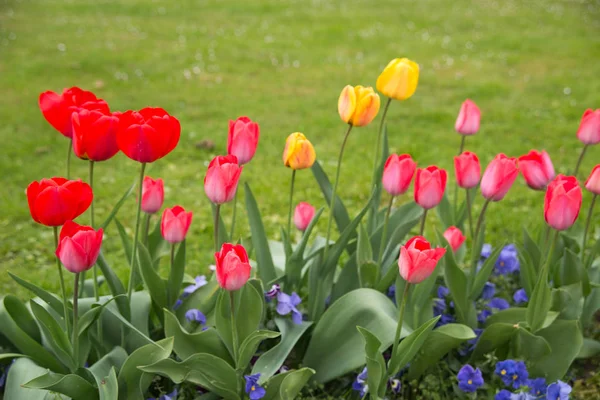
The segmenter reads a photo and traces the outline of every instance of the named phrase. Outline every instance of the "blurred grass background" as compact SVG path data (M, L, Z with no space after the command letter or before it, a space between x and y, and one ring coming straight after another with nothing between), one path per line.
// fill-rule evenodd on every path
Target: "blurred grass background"
M66 139L47 125L36 104L39 93L46 90L61 91L64 87L79 86L105 99L113 110L137 109L146 106L161 106L182 121L182 136L177 150L149 167L148 175L166 180L166 206L179 204L195 212L188 240L188 273L202 273L212 261L212 227L209 203L203 192L203 176L212 156L226 153L227 121L246 114L261 125L261 137L257 155L242 173L242 181L251 184L271 237L278 237L279 227L285 223L290 173L281 163L281 152L288 133L302 131L314 142L319 160L332 176L344 127L337 114L337 99L344 84L374 85L377 76L391 58L407 56L421 64L421 78L416 94L409 101L393 103L388 115L388 129L392 151L412 154L422 167L434 163L453 172L452 160L461 139L452 129L461 102L469 96L480 106L483 115L480 133L468 139L466 148L477 153L484 165L499 151L515 157L535 148L549 150L558 172L572 171L581 147L575 136L584 109L600 107L600 1L446 0L246 0L151 0L0 0L0 138L3 152L0 162L0 292L27 296L4 272L11 271L50 290L58 287L54 263L51 230L31 222L24 191L30 181L65 174ZM353 132L346 150L339 192L352 213L357 211L368 198L377 121ZM491 242L515 238L524 224L540 223L544 194L527 190L521 178L503 201L492 206L488 215ZM138 164L121 155L96 166L96 220L102 220L138 173ZM324 205L310 170L297 173L295 200ZM128 273L114 224L106 233L105 254L122 278ZM118 217L132 231L136 201L131 196ZM583 178L599 160L600 148L590 148L579 177ZM73 175L87 180L87 163L74 159ZM248 233L244 212L238 212L238 236ZM205 138L215 143L210 151L199 145ZM228 221L232 208L225 205L223 213ZM591 198L585 193L584 211ZM324 234L325 217L318 229ZM483 203L477 199L476 214Z

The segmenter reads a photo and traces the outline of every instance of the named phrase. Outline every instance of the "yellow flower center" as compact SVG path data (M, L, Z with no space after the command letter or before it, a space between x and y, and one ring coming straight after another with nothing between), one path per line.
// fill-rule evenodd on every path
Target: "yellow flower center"
M518 375L514 374L513 376L513 380L516 380L518 377Z
M501 370L501 375L506 375L506 370L504 369Z
M470 385L472 384L472 380L470 379L466 382Z
M502 267L505 265L504 261L501 261L500 264L501 268Z
M251 387L251 391L255 391L256 389L254 385Z

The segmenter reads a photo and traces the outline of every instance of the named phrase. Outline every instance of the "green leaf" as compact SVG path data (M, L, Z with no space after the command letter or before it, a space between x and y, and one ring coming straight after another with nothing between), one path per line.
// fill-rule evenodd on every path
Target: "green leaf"
M471 270L476 270L476 267L480 259L481 253L485 240L485 233L486 225L485 220L480 227L476 240L473 241L471 251ZM441 235L438 231L438 236L442 236Z
M92 305L92 308L84 313L79 319L78 326L78 333L81 337L89 328L100 316L105 307L116 298L114 296L107 301L101 304L96 303Z
M470 327L459 324L446 324L432 331L425 341L421 349L410 364L408 375L408 380L411 381L418 378L430 367L436 364L443 357L453 349L456 348L466 341L476 338L474 331Z
M170 243L164 240L161 230L161 219L158 219L153 229L148 236L147 247L153 261L155 269L157 269L159 264L160 258L167 255L170 255Z
M582 346L576 358L580 359L584 359L594 357L600 354L600 342L589 338L583 338Z
M107 307L106 310L115 317L126 327L136 333L139 338L148 343L150 343L155 346L157 346L146 334L141 331L134 325L125 319L120 313L116 312L109 307Z
M408 208L410 213L405 214L406 218L401 220L397 225L392 225L390 219L390 226L396 226L389 237L388 243L384 251L384 254L382 266L387 273L387 268L397 260L398 256L398 247L400 243L404 241L405 236L413 229L420 219L422 214L422 209L417 210L417 212ZM410 203L407 205L412 205L415 203Z
M523 248L527 253L532 263L532 265L536 267L535 270L540 265L541 261L541 252L536 242L532 238L527 229L523 229L523 238L524 236ZM537 276L537 271L535 271L535 272Z
M359 367L364 364L365 356L362 338L355 327L360 325L377 336L386 348L392 343L397 323L397 309L390 300L383 294L372 289L359 289L346 294L330 306L316 325L303 360L303 364L317 371L314 379L318 382L327 382L345 374Z
M72 374L64 375L49 371L45 374L35 378L24 384L25 387L33 389L41 389L64 394L75 399L85 399L94 400L98 399L98 390L89 382L78 375Z
M122 225L118 219L115 219L115 222L123 247L127 261L127 262L130 266L131 261L132 249L132 242L127 233L124 226Z
M310 235L317 223L325 208L320 208L315 214L313 218L304 232L301 240L285 263L285 274L288 282L293 286L297 286L300 284L302 269L306 261L304 257Z
M298 341L306 331L313 323L309 321L304 321L300 324L296 324L287 318L276 317L274 321L278 328L281 335L281 341L277 344L261 355L255 363L252 369L252 374L261 373L260 382L263 383L276 373L283 364Z
M175 256L173 264L170 269L168 285L167 284L168 292L168 305L171 306L174 304L180 293L185 271L186 261L186 242L185 240L180 244Z
M596 311L600 309L600 288L593 288L588 297L584 301L584 303L581 318L582 323L584 327L588 327L589 325L593 323Z
M396 350L396 353L393 354L389 362L388 367L390 376L395 375L405 366L409 363L421 348L437 322L441 316L437 316L426 322L408 336L401 341Z
M277 278L277 276L269 248L268 241L256 200L248 184L246 182L244 186L245 187L246 205L249 223L252 237L252 241L255 251L258 268L258 275L263 282L269 282Z
M88 370L93 374L97 381L106 378L110 373L111 369L115 369L115 372L120 371L128 356L127 352L121 347L117 346L104 356L93 364ZM114 400L118 397L116 395L110 400Z
M300 392L301 390L315 373L315 371L309 368L302 368L302 369L291 371L281 374L276 375L269 380L263 400L295 400Z
M552 303L552 294L547 282L547 271L544 267L539 277L527 308L527 322L532 332L536 332L541 328L549 310L550 310Z
M476 275L474 281L472 289L470 295L470 299L473 301L480 297L481 294L485 285L488 281L497 260L504 246L502 245L493 250L493 251L483 264L482 267Z
M154 269L152 260L148 251L144 245L140 242L138 242L138 259L139 271L140 271L145 285L149 292L153 302L162 309L163 308L169 307L167 299L166 284L164 280L159 276L157 271Z
M99 394L99 400L116 400L118 397L118 382L114 366L112 367L108 375L101 379L96 378Z
M496 323L503 323L515 325L516 324L526 324L527 318L527 308L513 307L493 313L486 321L486 327ZM548 326L554 322L560 313L557 312L549 311L542 325L542 329Z
M551 351L550 345L548 343L543 337L534 335L525 329L519 327L512 339L512 343L514 351L514 354L522 355L526 360L535 360L548 355Z
M456 309L458 320L463 323L470 326L475 326L476 322L471 315L475 315L472 311L472 305L468 298L468 286L467 277L457 264L450 246L446 245L447 250L443 257L444 263L444 276L446 284L452 295ZM438 232L440 242L447 244L446 240L440 232Z
M260 344L263 340L276 338L280 336L281 333L267 330L257 330L253 332L241 343L237 363L237 369L246 369L252 358L256 352Z
M518 329L519 328L511 324L501 323L495 323L490 325L484 330L479 339L471 356L470 361L472 362L481 359L484 355L509 342Z
M41 328L47 341L48 346L50 347L60 361L72 370L74 369L75 363L73 356L73 349L67 334L64 330L52 316L49 312L36 302L31 299L30 304L31 309Z
M453 207L450 202L446 193L444 193L440 202L436 208L439 217L442 223L444 230L451 226L456 225L454 211Z
M379 280L380 268L376 263L372 262L366 262L368 263L361 264L359 270L359 274L361 287L374 288L377 284Z
M356 255L357 255L357 262L359 266L366 263L374 261L373 256L373 252L369 238L369 235L365 228L364 224L360 224L360 227L358 237L358 243Z
M119 295L125 295L126 293L124 286L116 274L108 264L103 255L101 251L97 260L97 264L106 280L112 295L116 297L115 301L119 311L127 320L131 319L129 303L127 298Z
M571 249L566 249L560 266L560 270L562 285L565 286L575 284L581 282L584 274L587 273L583 270L583 266L580 258Z
M59 297L29 282L24 280L8 271L9 276L18 283L25 288L31 291L41 299L47 303L57 313L64 318L64 309L62 301Z
M311 168L311 170L323 194L326 204L330 205L333 191L330 181L325 172L322 168L319 162L315 162ZM347 210L338 194L336 194L333 211L333 216L339 232L343 232L350 223L350 218Z
M103 230L106 230L112 221L115 217L119 210L125 202L131 193L132 193L135 186L135 183L128 188L119 200L115 205L105 220L100 226Z
M520 244L516 244L518 250L517 254L520 262L520 277L521 283L529 297L532 295L535 285L537 277L537 268L534 264L526 250Z
M548 327L538 331L537 335L544 338L549 344L551 348L551 353L532 362L529 371L532 376L545 376L548 383L563 378L573 361L579 353L583 343L583 339L582 334L578 326L578 321L556 320L553 324Z
M337 279L332 289L330 301L332 303L350 291L360 288L360 281L355 254L352 254L337 276ZM380 291L378 286L382 284L380 280L376 289ZM385 290L387 290L386 286Z
M228 235L226 226L223 220L222 215L219 215L219 227L218 248L220 249L223 243L225 243L229 242L229 237ZM213 217L212 219L214 222L214 218L216 211L216 205L212 203L211 202L212 212ZM247 193L246 195L246 200L247 198Z
M20 400L55 400L57 396L45 390L30 389L22 386L27 382L46 373L47 369L40 367L31 360L27 358L19 358L13 363L9 369L4 390L4 399L9 400L13 399Z
M384 350L380 341L373 333L359 326L357 328L365 343L365 349L367 369L367 381L371 399L376 400L384 396L386 388L387 372L385 361L381 352Z
M584 302L582 291L582 286L580 283L576 283L566 286L561 286L560 288L552 290L552 304L551 309L560 312L560 318L570 320L579 320L582 314Z

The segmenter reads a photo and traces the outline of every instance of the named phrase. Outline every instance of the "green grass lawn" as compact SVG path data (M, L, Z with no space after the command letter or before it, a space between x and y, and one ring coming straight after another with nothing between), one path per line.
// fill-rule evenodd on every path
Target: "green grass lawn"
M391 150L411 153L422 167L434 163L453 171L452 162L461 138L452 130L460 104L467 96L477 102L483 113L480 134L467 140L467 149L477 152L485 164L499 151L518 157L533 148L548 149L559 173L573 168L581 147L575 136L584 109L600 107L600 28L600 1L309 0L226 0L26 1L3 0L0 4L0 134L3 150L0 165L2 183L0 215L0 293L26 294L4 272L11 271L46 288L58 289L50 229L34 224L28 212L24 189L33 180L65 174L66 139L47 125L37 106L38 93L76 85L93 91L117 110L161 106L181 120L182 138L175 152L149 167L149 176L165 178L167 207L178 203L195 212L189 239L188 273L201 273L212 260L212 228L209 204L202 186L207 163L214 155L226 153L227 120L246 114L261 124L261 139L256 158L245 168L241 179L252 186L269 232L275 237L286 218L290 171L282 166L281 154L286 136L295 131L303 132L314 142L319 160L331 176L345 127L336 113L339 92L345 84L374 85L378 74L391 58L406 56L421 64L421 79L415 96L404 103L394 102L388 115ZM377 120L372 125L353 131L345 155L339 192L352 212L357 211L368 197ZM520 234L520 227L542 217L543 194L528 190L520 179L504 201L491 207L488 226L497 242ZM138 164L121 155L96 167L97 219L102 219L138 174ZM298 173L296 199L322 205L322 198L310 171ZM127 274L114 225L106 234L105 250L121 277ZM135 200L131 197L118 216L127 227L133 227ZM586 174L600 157L600 148L591 148L581 170ZM74 176L86 179L88 164L74 159ZM196 145L205 138L214 141L215 149L207 150ZM241 213L239 235L247 231L247 221ZM223 208L226 221L231 216L231 207ZM584 194L584 210L591 198Z

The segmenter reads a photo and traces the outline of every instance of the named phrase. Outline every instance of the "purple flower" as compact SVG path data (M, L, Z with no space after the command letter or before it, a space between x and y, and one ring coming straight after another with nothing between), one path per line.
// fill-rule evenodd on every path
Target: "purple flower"
M447 314L442 314L441 317L436 324L436 327L442 326L448 324L455 322L455 318L451 315Z
M195 279L195 284L188 286L183 290L183 294L182 297L186 297L192 294L201 287L207 284L207 280L205 276L201 275L202 276L196 276Z
M171 393L162 395L160 397L156 398L150 398L146 400L176 400L177 398L178 392L176 388Z
M368 390L367 379L367 367L365 367L360 374L358 374L352 385L352 390L359 392L360 397L364 397Z
M525 290L523 288L516 291L513 296L513 301L514 299L515 304L525 303L529 301L529 299Z
M388 288L387 295L387 296L395 302L396 300L396 286L397 285L393 284Z
M494 298L490 300L489 305L492 309L503 310L504 310L510 307L509 303L504 299L500 298Z
M491 317L492 312L488 309L484 309L480 311L477 316L477 319L479 323L485 323L485 322L490 315Z
M496 363L495 373L501 378L505 385L511 386L516 389L526 384L528 380L528 372L526 368L525 363L521 361L517 362L513 360L507 360Z
M296 292L292 292L291 296L281 292L277 294L277 300L278 302L276 310L279 315L286 315L292 312L292 321L296 324L302 324L302 313L296 307L301 303L301 299Z
M196 322L202 325L206 324L206 318L205 316L200 310L196 309L189 309L185 314L186 319L190 322Z
M470 365L466 363L460 370L457 375L459 389L466 393L470 393L474 392L484 384L484 381L482 377L482 374L479 368L475 369Z
M437 290L437 297L441 299L443 299L447 297L450 293L449 289L446 287L442 285L440 285Z
M389 382L390 390L391 388L392 393L397 394L399 394L401 390L401 381L398 379L390 379Z
M494 296L495 292L495 287L494 283L486 282L482 291L481 297L486 300L490 299Z
M520 267L519 261L516 248L513 244L509 244L502 249L498 258L495 264L495 273L498 275L506 275L518 271Z
M537 378L535 379L530 379L527 383L528 388L529 386L529 392L535 396L535 397L539 397L545 395L547 390L546 382L546 378Z
M273 284L270 290L264 293L267 300L270 300L275 298L276 296L277 298L277 294L281 292L280 285L276 284Z
M536 397L526 392L519 392L521 393L516 393L511 395L510 399L513 400L534 400L537 398Z
M249 400L256 400L260 399L264 397L266 393L266 391L263 387L258 384L259 379L261 374L260 373L256 374L243 376L246 382L245 388L245 392L249 395Z
M445 312L446 308L446 304L444 300L443 299L435 298L433 304L433 312L434 316L442 315Z
M571 386L564 382L558 380L558 381L548 386L546 395L547 399L558 400L568 400L570 394L572 390Z
M484 330L485 329L475 328L473 330L476 335L476 337L467 341L468 346L460 348L458 353L462 356L466 356L467 355L474 350L475 347Z
M513 394L509 391L505 389L503 389L495 395L494 400L511 400Z
M181 299L177 299L174 305L173 306L173 310L177 310L182 304L183 303Z

